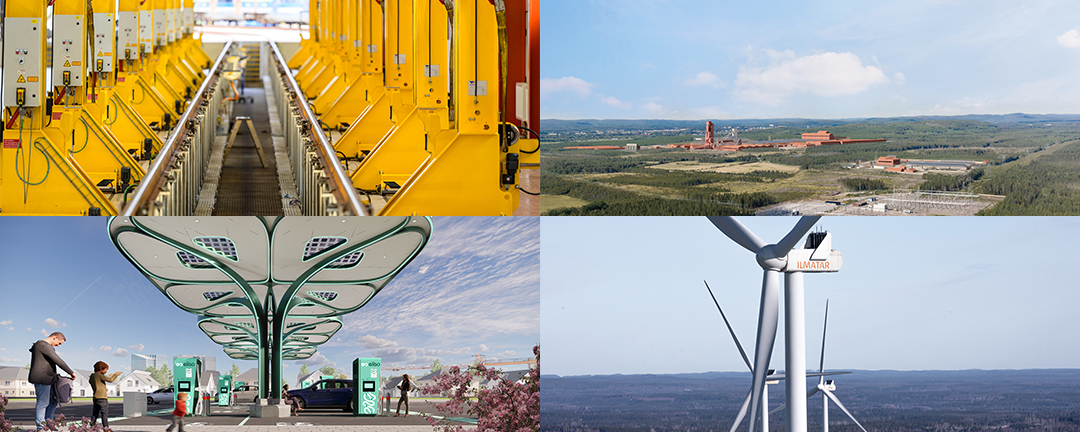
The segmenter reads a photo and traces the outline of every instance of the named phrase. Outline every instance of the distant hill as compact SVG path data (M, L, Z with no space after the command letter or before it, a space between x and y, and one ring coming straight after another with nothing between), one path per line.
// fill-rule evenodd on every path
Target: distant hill
M827 119L752 119L730 120L710 120L720 128L736 126L741 127L759 127L771 125L815 129L854 123L869 123L873 124L935 120L973 120L996 124L1039 123L1080 122L1080 114L1034 114L1014 113L998 115L923 116L871 118ZM541 133L553 133L601 130L650 130L683 128L702 129L706 120L656 120L644 119L636 120L614 119L607 120L597 119L569 120L551 119L541 119Z
M836 396L868 430L901 432L1010 430L1021 431L1080 431L1080 369L1030 369L1023 370L897 371L855 371L851 374L835 376ZM709 430L728 430L744 399L750 382L750 373L708 372L686 374L600 375L556 377L547 374L541 378L541 431L562 432L605 431L631 432ZM830 431L859 431L836 406L830 406ZM808 400L808 430L821 430L821 397ZM785 384L770 386L770 408L784 404ZM776 424L783 424L783 412L771 416ZM808 390L816 384L816 379L808 379Z

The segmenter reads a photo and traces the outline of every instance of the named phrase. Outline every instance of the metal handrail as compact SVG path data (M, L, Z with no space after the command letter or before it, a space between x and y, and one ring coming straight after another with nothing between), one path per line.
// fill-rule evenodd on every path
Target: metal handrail
M175 153L180 147L180 142L194 127L193 118L201 107L203 101L210 98L209 91L219 78L218 74L233 45L233 41L229 41L225 45L216 61L207 74L207 76L182 115L153 163L140 184L135 190L130 203L120 212L120 216L134 216L139 209L144 208L155 201L168 172L169 167L175 162Z
M285 77L285 81L290 94L282 95L278 97L292 97L299 108L300 114L318 145L314 146L316 153L324 167L330 167L333 174L327 178L332 187L332 191L340 204L344 205L347 210L354 215L364 216L368 214L353 185L351 179L342 167L330 140L323 131L317 118L312 111L302 91L292 75L286 61L274 41L268 43L273 53L273 58L277 64L277 73Z

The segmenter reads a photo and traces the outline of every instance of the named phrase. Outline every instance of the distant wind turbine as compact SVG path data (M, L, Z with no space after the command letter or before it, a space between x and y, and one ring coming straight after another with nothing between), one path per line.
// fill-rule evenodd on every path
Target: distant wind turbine
M857 425L865 432L867 431L854 417L832 392L837 390L833 380L824 380L823 370L825 351L825 339L827 328L828 306L828 301L827 299L825 314L825 320L823 326L823 332L821 358L819 368L819 382L817 386L807 394L807 400L820 391L823 395L823 424L824 432L828 432L829 422L828 410L829 400L833 402ZM769 413L771 414L785 408L781 406Z

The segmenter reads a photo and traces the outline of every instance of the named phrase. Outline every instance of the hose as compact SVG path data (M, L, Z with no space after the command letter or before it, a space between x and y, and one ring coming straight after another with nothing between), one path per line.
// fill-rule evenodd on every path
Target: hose
M515 188L526 194L534 196L538 196L541 194L537 193L533 193L526 190L519 185L515 185Z
M84 127L85 135L84 145L78 150L74 150L74 136L72 142L72 149L69 153L75 154L80 152L84 150L88 144L88 140L90 133L89 126L83 117L78 118L82 123Z
M136 188L136 185L129 185L125 190L123 194L123 198L122 207L126 207L127 197L129 192L135 188Z
M523 126L519 126L519 128L524 130L528 132L533 135L534 138L539 138L539 134L536 132L532 130L527 127Z
M34 186L42 184L47 178L51 170L51 161L46 153L38 143L43 139L39 137L34 141L33 146L39 150L46 158L47 164L47 170L45 176L38 182L30 182L22 176L18 169L18 162L21 149L21 144L17 150L15 163L16 165L16 172L20 180L27 186ZM29 157L28 155L26 169L27 167L27 177L29 177Z
M123 113L128 120L133 124L137 125L142 122L137 122L125 111L118 108L117 111ZM142 136L145 138L154 138L154 136L146 135L142 130L137 128ZM118 97L114 92L113 97ZM115 103L114 101L114 106L116 106Z

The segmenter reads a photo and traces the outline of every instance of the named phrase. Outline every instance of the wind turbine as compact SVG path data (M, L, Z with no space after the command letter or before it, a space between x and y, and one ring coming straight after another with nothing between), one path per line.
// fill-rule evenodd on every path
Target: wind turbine
M756 254L757 260L764 272L758 324L757 341L752 369L753 377L749 405L751 417L748 431L753 432L758 411L760 407L777 328L779 313L779 275L782 271L785 275L786 368L787 432L806 432L806 401L801 396L806 390L803 272L837 272L842 264L842 258L839 252L831 249L831 234L826 232L810 234L803 249L793 249L821 216L804 216L782 240L775 244L767 244L734 218L710 216L709 220L726 235L741 246ZM733 430L742 420L746 410L742 410L734 423Z
M819 368L819 381L817 387L807 394L807 400L818 392L822 392L823 404L823 427L824 432L828 432L828 407L830 399L857 425L865 432L867 431L854 417L832 392L837 390L833 380L824 380L823 370L825 347L825 338L827 327L828 305L828 301L826 302L825 319L823 326L823 334L821 356ZM777 412L784 407L782 406L769 413Z
M769 370L767 374L766 386L763 390L762 404L761 409L763 414L762 419L762 431L769 431L768 415L777 412L786 405L782 405L773 411L768 411L767 407L768 401L768 384L775 384L785 379L786 374L775 374L773 370ZM732 337L732 338L751 373L753 373L753 368L740 341L734 331L730 323L711 289L707 283L707 281L703 281L719 311ZM735 431L744 416L750 402L750 394L748 394L741 407L738 416L740 420L733 425L731 432ZM825 376L845 374L851 373L846 371L826 372L822 370L817 373L806 374L809 376Z

